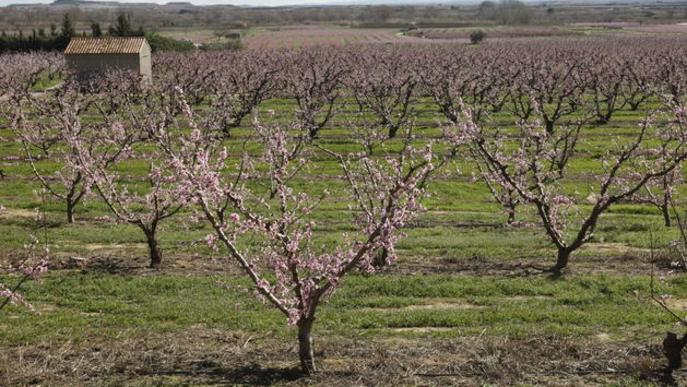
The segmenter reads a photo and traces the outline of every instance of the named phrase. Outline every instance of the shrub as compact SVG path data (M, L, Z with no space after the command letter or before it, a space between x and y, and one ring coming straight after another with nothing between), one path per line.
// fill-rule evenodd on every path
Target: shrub
M174 39L169 37L166 37L156 33L147 33L145 36L150 45L153 52L169 51L180 52L187 52L195 50L195 45L190 41Z
M233 39L223 42L219 42L203 44L200 49L204 51L215 51L234 50L238 50L243 48L243 42L239 39Z
M482 30L475 30L470 33L470 40L471 44L479 44L486 37L486 33Z

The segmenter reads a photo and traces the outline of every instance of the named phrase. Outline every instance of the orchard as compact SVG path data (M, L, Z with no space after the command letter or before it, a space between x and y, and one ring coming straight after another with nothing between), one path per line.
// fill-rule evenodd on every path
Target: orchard
M681 296L686 298L683 164L687 156L687 45L679 38L644 37L484 42L479 45L372 45L156 55L153 66L154 79L148 83L129 73L111 72L80 83L71 77L60 55L31 53L0 55L0 119L2 142L0 191L3 271L0 284L0 340L6 351L1 362L19 361L18 346L71 341L77 329L95 337L94 323L115 340L139 324L152 326L135 334L181 334L192 325L293 340L300 371L311 378L328 371L327 354L318 357L318 338L327 335L362 341L399 337L416 340L464 337L514 340L530 337L583 340L601 328L614 337L613 345L635 348L624 365L605 358L577 369L581 376L611 367L615 376L641 380L631 362L664 361L656 344L681 314ZM159 294L145 281L161 281L174 290L145 317L133 313ZM164 303L202 304L203 311L177 319ZM60 381L101 382L106 381L83 369ZM2 367L0 375L9 384L26 382L25 376ZM488 373L469 380L510 382ZM36 378L55 381L51 364ZM74 292L90 291L99 301L75 298ZM137 282L140 294L117 282ZM98 262L115 257L104 272ZM60 319L68 319L69 328L60 329Z

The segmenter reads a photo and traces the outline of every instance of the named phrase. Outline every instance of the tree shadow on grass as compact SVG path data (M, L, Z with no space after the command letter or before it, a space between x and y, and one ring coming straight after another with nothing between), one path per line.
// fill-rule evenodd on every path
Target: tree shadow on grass
M640 374L639 377L640 379L649 383L656 384L663 386L678 386L682 385L676 380L672 372L667 372L663 369L660 370L651 370Z
M134 266L125 262L122 258L108 255L103 255L101 256L95 256L87 260L87 262L80 268L85 272L120 275L132 274L134 272L143 268L139 266Z
M240 385L267 386L292 382L305 377L299 368L265 368L257 364L251 364L234 368L224 367L213 361L202 361L197 363L190 369L163 370L148 372L148 376L171 376L182 377L193 384L198 383L209 385Z
M256 363L231 368L211 360L205 360L195 363L190 367L181 367L171 370L157 370L146 373L150 376L171 376L180 377L191 384L218 385L240 385L263 386L290 384L290 382L298 382L295 384L310 384L332 378L342 378L353 377L352 373L344 371L327 371L316 374L312 377L308 377L298 368L266 368Z
M256 386L267 386L297 380L305 377L301 370L294 368L288 368L284 369L278 368L264 368L256 364L253 364L230 370L219 368L212 371L217 376L223 378L222 383L253 385Z
M465 274L477 276L501 276L509 278L530 277L545 276L550 274L549 266L540 265L538 261L522 261L500 262L481 256L476 255L468 258L440 258L437 263L431 264L426 262L414 261L406 262L402 265L389 266L384 268L384 272L394 274L435 274L448 275Z

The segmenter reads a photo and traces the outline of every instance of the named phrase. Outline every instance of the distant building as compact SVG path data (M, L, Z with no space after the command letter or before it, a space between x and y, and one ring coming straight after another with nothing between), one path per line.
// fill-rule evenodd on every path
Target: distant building
M105 71L117 69L135 71L147 79L152 79L151 47L144 37L100 37L96 38L82 37L74 37L70 42L65 50L65 57L68 68L80 79L87 79Z

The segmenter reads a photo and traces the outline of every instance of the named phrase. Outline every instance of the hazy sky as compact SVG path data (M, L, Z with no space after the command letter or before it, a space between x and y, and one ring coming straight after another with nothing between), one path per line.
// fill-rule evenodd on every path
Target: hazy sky
M326 0L178 0L181 1L190 1L191 3L200 5L205 4L229 4L238 5L261 6L271 6L311 4L326 4L349 3L355 2L356 1ZM12 4L37 3L51 3L53 0L0 0L0 6ZM173 0L119 0L119 2L126 3L158 3L163 4ZM385 1L374 1L374 3L381 3ZM387 1L390 3L394 1Z

